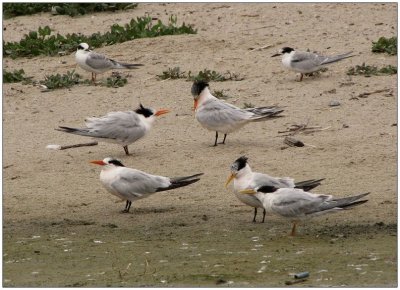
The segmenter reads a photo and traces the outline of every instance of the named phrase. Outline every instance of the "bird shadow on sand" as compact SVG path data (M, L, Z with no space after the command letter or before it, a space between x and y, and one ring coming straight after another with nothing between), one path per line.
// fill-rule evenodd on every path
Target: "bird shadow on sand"
M145 208L134 208L133 211L131 209L131 213L134 214L138 215L145 214L162 213L175 211L174 210L177 208L173 207L166 207L162 208L158 207L149 207Z

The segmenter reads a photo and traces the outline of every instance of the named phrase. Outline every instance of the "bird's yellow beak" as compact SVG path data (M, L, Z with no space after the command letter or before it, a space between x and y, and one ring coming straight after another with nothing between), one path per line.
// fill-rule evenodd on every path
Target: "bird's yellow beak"
M236 177L236 176L237 175L232 173L228 178L225 184L225 188L227 188L227 187L232 180Z
M105 163L101 160L94 160L89 162L91 163L103 166L107 164Z
M155 114L155 116L158 116L171 112L167 109L160 109L162 110L158 110Z
M252 189L245 189L240 191L239 192L239 193L244 194L256 194L257 192Z

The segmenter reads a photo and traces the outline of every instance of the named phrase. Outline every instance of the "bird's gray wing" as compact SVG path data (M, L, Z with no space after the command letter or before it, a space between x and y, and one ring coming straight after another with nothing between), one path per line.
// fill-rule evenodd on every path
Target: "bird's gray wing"
M292 57L291 64L293 67L303 71L312 71L318 69L318 68L321 64L323 62L327 59L327 57L313 53L309 52L305 52L297 51L296 52Z
M254 113L248 112L228 103L221 101L217 99L209 99L203 104L202 109L197 112L196 116L201 123L203 121L212 127L217 127L221 125L237 123L246 122L253 116Z
M322 203L333 198L329 195L312 194L299 189L283 188L273 193L274 198L271 201L271 210L276 213L282 216L290 218L303 217L309 213L313 213L317 212L320 207Z
M91 133L92 137L114 139L123 142L133 142L140 138L144 136L146 130L139 117L136 113L132 111L122 112L111 112L104 116L99 118L94 118L96 117L86 119L86 125Z
M258 188L264 186L272 186L278 188L293 188L294 184L293 179L289 178L290 177L281 178L277 178L270 176L266 174L255 172L253 175L253 179L251 185L252 188Z
M115 67L115 61L112 60L108 58L104 55L98 53L92 52L90 52L87 57L86 62L86 64L94 69L101 70L106 70Z
M122 168L119 177L115 181L111 183L111 187L116 191L128 199L133 199L142 197L144 195L154 193L161 187L167 187L170 183L168 178L161 176L152 175L141 171L129 168Z

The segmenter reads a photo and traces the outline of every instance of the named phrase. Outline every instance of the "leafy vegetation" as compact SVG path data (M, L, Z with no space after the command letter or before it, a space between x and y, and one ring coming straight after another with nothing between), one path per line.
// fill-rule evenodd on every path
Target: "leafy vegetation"
M12 17L26 15L30 15L42 12L52 12L53 14L57 14L73 16L96 12L111 11L131 9L136 8L138 4L130 3L3 3L3 14L6 19Z
M243 105L244 110L245 109L250 108L254 108L255 106L255 105L251 103L246 103L246 101Z
M186 75L186 72L182 72L178 66L173 68L169 68L167 71L163 71L161 75L157 75L158 78L163 80L170 79L176 79L185 78L189 81L199 80L210 81L225 81L230 80L239 81L245 79L236 74L232 73L228 71L226 73L222 74L215 71L208 70L207 68L202 71L200 71L194 76L190 70Z
M397 55L397 37L395 36L391 38L380 37L378 41L376 42L372 42L372 52L379 53L387 53L391 55Z
M63 52L72 53L80 43L85 42L96 48L105 45L110 45L140 38L154 37L166 35L189 34L194 34L198 32L192 26L183 24L179 28L177 25L177 17L173 15L170 16L169 21L167 25L163 24L160 19L155 25L151 17L147 15L143 17L137 17L137 19L131 19L130 23L121 26L117 24L112 25L109 32L104 33L106 34L95 33L89 36L79 35L74 33L63 36L59 34L53 35L50 27L46 26L44 28L40 27L37 32L33 31L29 32L20 42L11 42L3 43L3 56L11 56L12 58L21 57L28 57L42 55L53 56Z
M23 69L19 69L21 70L15 70L12 72L8 72L5 70L3 70L3 83L15 83L24 81L25 82L30 82L31 77L25 77L24 75L25 73Z
M109 77L100 84L103 86L116 88L125 86L126 83L127 85L127 79L119 73L117 72L113 72L111 76L112 77Z
M229 96L224 93L224 90L215 90L215 92L214 90L212 94L214 94L212 95L219 99L227 100L227 99L231 97Z
M225 81L229 80L240 81L244 79L237 74L232 73L228 71L226 73L222 74L215 71L207 70L209 69L203 69L205 70L201 71L196 75L192 75L191 71L189 71L187 79L191 81L197 80L197 81L201 80L206 81Z
M379 69L378 67L374 66L366 65L364 62L362 65L358 65L355 67L350 68L347 73L347 75L363 75L367 77L369 77L373 75L390 75L397 74L397 67L389 65L381 68Z
M157 75L158 78L162 80L170 79L174 79L187 78L185 72L181 72L180 68L179 67L176 67L172 68L168 68L168 70L167 71L163 71L161 75Z
M80 78L82 77L73 70L72 72L68 71L67 72L67 73L62 75L58 74L55 75L45 76L45 80L39 82L43 85L46 86L47 89L51 90L63 88L69 88L75 85L80 83Z

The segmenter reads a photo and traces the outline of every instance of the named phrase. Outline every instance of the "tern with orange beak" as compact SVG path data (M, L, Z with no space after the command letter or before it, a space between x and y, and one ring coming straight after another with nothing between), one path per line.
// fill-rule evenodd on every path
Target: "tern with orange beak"
M253 222L256 222L257 208L263 208L263 205L260 200L253 195L240 193L241 190L261 188L261 190L268 188L299 188L307 191L319 186L324 179L313 179L295 183L293 178L287 177L273 177L263 173L253 172L248 162L248 158L246 156L242 156L233 162L230 168L231 173L226 182L225 185L226 188L233 179L233 187L235 196L243 203L255 208ZM266 210L264 208L262 223L265 221Z
M168 113L170 110L162 109L157 111L151 108L146 108L141 104L135 111L128 111L124 112L120 111L116 112L111 112L104 116L97 118L96 117L86 118L86 128L81 129L62 126L59 126L58 131L95 138L99 141L103 141L122 145L125 151L126 155L129 155L128 145L137 141L143 137L149 132L156 117Z
M277 115L284 111L276 106L259 107L253 108L242 109L217 98L212 95L209 89L209 84L204 81L194 81L191 90L191 92L194 98L194 104L195 116L203 128L216 132L214 146L217 146L218 137L218 133L224 133L224 138L221 144L225 144L227 134L234 132L251 122L263 121L282 116Z
M339 212L367 202L369 200L359 200L361 199L370 193L365 193L349 197L342 198L338 198L331 195L317 194L312 193L296 188L278 188L271 186L269 187L262 187L254 189L246 189L239 191L243 194L250 194L257 198L261 203L266 211L291 220L293 224L290 235L293 236L296 234L296 226L298 222L304 219L329 213Z
M196 182L200 180L199 176L203 175L203 173L182 177L172 178L149 174L139 170L126 167L122 164L120 160L108 157L103 160L98 160L90 161L91 163L103 166L99 179L108 192L127 202L123 212L129 212L132 202L136 200L148 197L154 193L173 189L186 186Z

